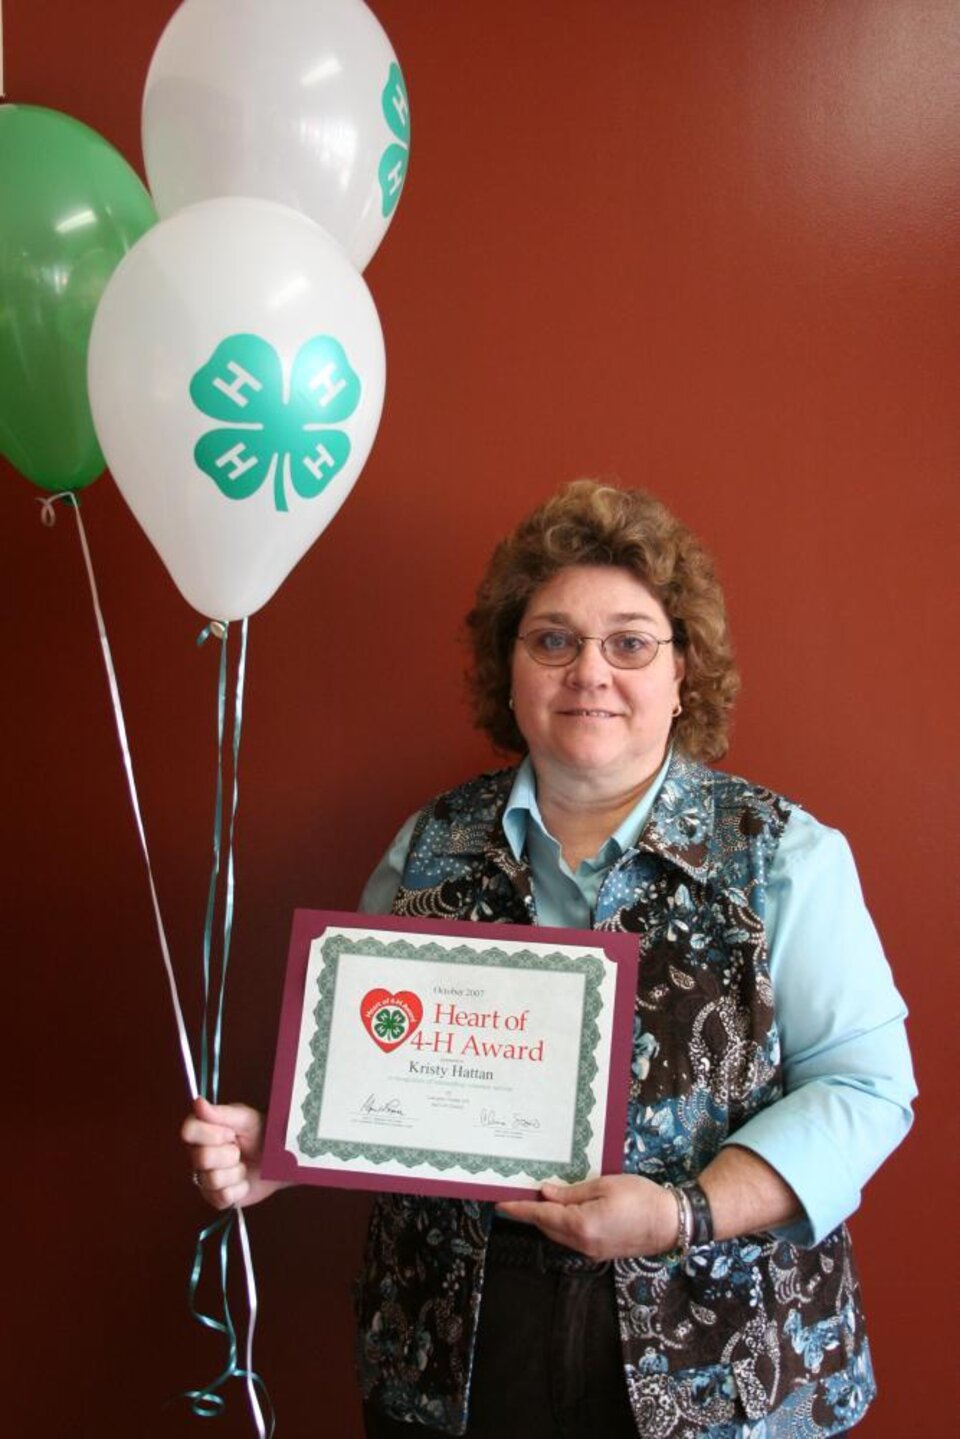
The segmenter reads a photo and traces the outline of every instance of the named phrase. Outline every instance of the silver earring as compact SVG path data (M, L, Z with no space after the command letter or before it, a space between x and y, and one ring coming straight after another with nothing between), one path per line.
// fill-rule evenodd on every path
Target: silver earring
M508 706L511 711L515 710L514 709L514 700L511 695L508 700Z
M682 706L678 699L672 711L672 716L675 720L682 712Z

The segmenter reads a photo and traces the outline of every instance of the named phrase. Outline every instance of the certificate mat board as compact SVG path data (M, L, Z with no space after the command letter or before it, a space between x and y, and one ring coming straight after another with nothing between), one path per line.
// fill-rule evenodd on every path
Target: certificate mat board
M638 961L637 935L299 910L294 915L262 1169L266 1178L333 1186L496 1199L529 1196L547 1179L570 1182L621 1170Z

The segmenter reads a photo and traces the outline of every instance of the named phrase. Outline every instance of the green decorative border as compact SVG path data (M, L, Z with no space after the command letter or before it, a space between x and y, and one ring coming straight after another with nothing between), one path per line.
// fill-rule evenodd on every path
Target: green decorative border
M297 1138L301 1153L314 1159L327 1154L342 1160L365 1159L374 1164L397 1162L409 1168L427 1163L438 1170L460 1167L473 1175L489 1168L506 1178L522 1173L538 1180L556 1176L575 1182L586 1177L589 1170L586 1148L594 1134L588 1117L595 1104L592 1085L598 1071L594 1055L600 1036L597 1020L602 1004L600 988L605 973L602 961L591 955L570 956L557 951L544 955L525 950L510 954L496 947L481 950L465 945L448 948L431 941L417 944L402 938L386 942L370 937L360 940L337 934L321 943L322 965L318 983L319 998L313 1013L315 1031L310 1047L313 1060L306 1074L308 1092L302 1106L303 1125ZM569 1161L561 1166L543 1161L502 1159L480 1154L364 1144L320 1138L318 1133L339 963L343 955L358 954L423 961L583 974L586 979L582 1017L572 1147Z

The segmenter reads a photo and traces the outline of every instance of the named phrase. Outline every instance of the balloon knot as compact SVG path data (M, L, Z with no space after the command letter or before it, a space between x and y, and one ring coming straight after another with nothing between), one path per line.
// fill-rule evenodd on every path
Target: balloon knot
M222 641L226 640L228 632L228 622L216 620L211 620L206 627L202 630L197 639L197 645L201 646L212 636L217 639Z
M56 501L61 499L68 500L77 507L76 497L69 491L59 492L59 493L42 497L37 496L37 502L41 505L40 518L43 525L47 527L53 527L56 522L56 513L54 508Z

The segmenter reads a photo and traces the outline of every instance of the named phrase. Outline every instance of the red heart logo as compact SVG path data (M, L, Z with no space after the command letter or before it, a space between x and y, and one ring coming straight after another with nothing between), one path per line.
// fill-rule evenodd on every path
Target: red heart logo
M360 1002L360 1015L368 1034L383 1051L388 1052L397 1048L410 1038L420 1025L423 1011L422 1003L417 995L410 991L391 992L382 988L369 990Z

